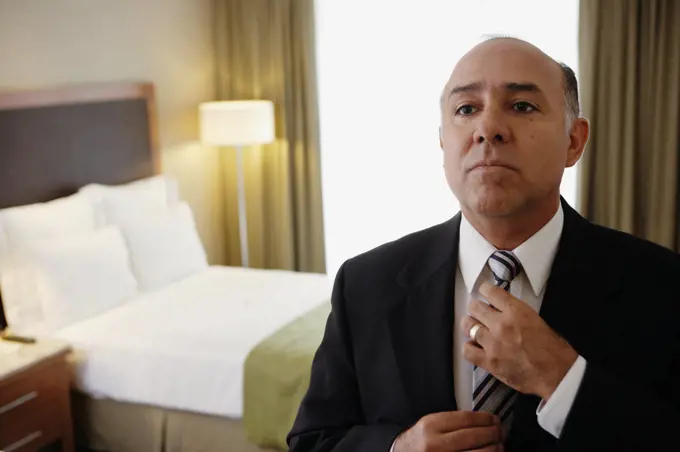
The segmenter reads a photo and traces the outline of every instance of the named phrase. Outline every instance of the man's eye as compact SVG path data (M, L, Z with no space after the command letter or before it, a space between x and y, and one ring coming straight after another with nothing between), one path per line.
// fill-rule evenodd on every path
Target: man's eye
M523 102L517 102L513 104L513 110L517 112L524 113L528 113L532 112L536 110L536 107L531 104L527 102L521 101Z
M476 113L476 108L471 105L463 105L456 110L456 114L464 116L472 115L475 111Z

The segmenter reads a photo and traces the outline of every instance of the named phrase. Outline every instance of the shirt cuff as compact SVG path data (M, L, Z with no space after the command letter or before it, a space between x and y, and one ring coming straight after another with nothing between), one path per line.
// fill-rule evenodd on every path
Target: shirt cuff
M579 356L548 400L542 400L539 405L536 411L539 425L546 431L559 439L566 420L574 401L586 370L586 361L583 357Z

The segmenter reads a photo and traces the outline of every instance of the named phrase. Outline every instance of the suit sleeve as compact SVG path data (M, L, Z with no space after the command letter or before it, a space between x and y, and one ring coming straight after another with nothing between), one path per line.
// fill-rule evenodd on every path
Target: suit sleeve
M600 366L589 362L577 395L568 417L558 444L560 451L608 450L620 452L667 450L677 447L677 430L680 425L680 413L678 409L678 396L676 382L679 377L676 373L668 378L667 396L663 397L646 387L634 385L621 379ZM650 368L649 372L655 371Z
M359 389L354 365L352 341L346 312L345 289L345 277L347 262L338 271L331 299L332 309L328 318L323 339L316 353L312 364L310 386L301 404L292 429L287 438L290 452L389 452L394 440L404 427L393 424L367 424L363 415Z

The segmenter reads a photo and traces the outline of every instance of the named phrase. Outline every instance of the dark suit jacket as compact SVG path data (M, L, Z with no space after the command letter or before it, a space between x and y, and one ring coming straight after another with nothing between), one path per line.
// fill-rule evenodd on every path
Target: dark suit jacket
M539 426L535 412L540 398L522 394L516 402L513 426L505 444L507 452L548 451L633 451L680 450L680 296L675 284L680 284L680 257L671 251L632 236L592 224L563 202L564 216L563 231L539 315L587 360L587 369L559 441ZM310 385L287 441L292 452L388 452L395 437L429 413L456 410L453 381L452 344L454 317L453 305L460 213L447 222L387 244L345 262L337 274L332 297L332 312L328 319L325 335L313 361Z

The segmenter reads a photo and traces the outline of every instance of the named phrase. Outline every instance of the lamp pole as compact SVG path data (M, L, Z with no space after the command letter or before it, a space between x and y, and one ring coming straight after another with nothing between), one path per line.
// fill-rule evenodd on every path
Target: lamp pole
M243 145L236 146L237 158L237 174L238 196L239 224L240 245L241 255L241 263L243 267L249 267L248 244L247 229L246 206L243 160Z

